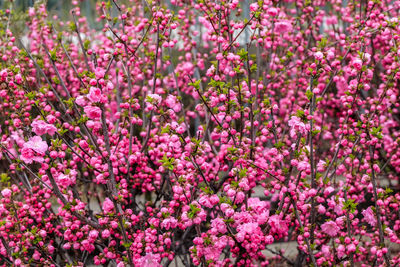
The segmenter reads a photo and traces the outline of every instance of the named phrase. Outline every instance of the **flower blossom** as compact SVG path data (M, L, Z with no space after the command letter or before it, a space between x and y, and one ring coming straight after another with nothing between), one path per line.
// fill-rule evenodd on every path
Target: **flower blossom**
M328 221L321 225L321 227L322 231L330 236L336 236L340 229L338 225L333 221Z
M181 111L181 106L179 102L177 100L175 96L171 95L169 95L166 99L165 104L166 102L167 107L168 107L174 110L176 113Z
M307 125L303 122L302 122L300 118L296 116L292 116L289 121L288 123L291 128L290 133L290 135L293 139L296 135L296 131L297 131L304 135L305 134L307 134L308 129L309 131L309 127L308 123Z
M105 198L104 202L103 203L102 207L104 211L104 212L109 213L111 213L112 212L114 208L114 204L113 203L109 198Z
M6 188L1 191L2 196L6 198L10 198L12 194L12 191L10 189Z
M293 27L289 21L285 20L282 20L275 23L275 31L278 33L283 33L290 32L293 28Z
M57 129L54 125L50 124L47 123L41 120L35 120L37 121L33 121L32 124L33 132L38 135L43 135L47 133L48 134L52 136L54 135L57 130Z
M371 206L369 207L365 210L362 211L362 215L364 216L365 221L373 227L376 226L377 221L375 217L374 213L371 207Z
M100 102L102 97L102 94L100 89L96 87L91 87L89 91L89 95L88 93L87 97L91 102Z
M272 227L272 230L279 234L283 234L287 232L288 231L288 227L287 223L283 220L280 219L278 215L274 215L270 217L269 222Z
M84 112L85 112L89 119L99 119L101 115L101 109L99 107L91 106L85 106L84 108Z
M30 164L34 161L41 163L44 161L43 157L48 148L48 146L46 142L42 140L40 136L35 136L31 138L30 138L28 142L24 143L22 148L21 151L21 158L25 163Z
M137 266L146 267L160 267L162 266L158 261L155 255L151 253L147 253L146 255L140 258L137 262Z

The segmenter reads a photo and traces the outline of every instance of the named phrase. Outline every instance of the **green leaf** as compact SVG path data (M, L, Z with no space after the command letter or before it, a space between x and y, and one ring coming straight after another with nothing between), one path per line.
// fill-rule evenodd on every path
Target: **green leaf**
M306 96L310 101L312 99L313 95L313 93L309 90L307 90L306 92Z

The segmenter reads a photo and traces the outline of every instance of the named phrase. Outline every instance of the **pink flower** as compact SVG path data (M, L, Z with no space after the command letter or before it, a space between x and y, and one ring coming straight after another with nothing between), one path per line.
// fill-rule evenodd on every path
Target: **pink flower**
M241 232L243 232L249 234L253 234L258 227L258 224L256 223L245 223L243 224L238 226L238 230Z
M250 11L254 12L257 11L257 10L259 6L257 2L255 3L250 4Z
M84 97L82 96L78 96L75 101L77 105L81 106L85 106L86 105L86 101Z
M287 223L283 220L280 219L278 215L274 215L270 217L269 222L272 227L272 228L276 233L281 234L285 233L288 231L288 227Z
M95 74L97 80L98 78L98 80L104 77L105 75L105 70L102 68L99 67L95 69Z
M161 103L162 99L160 95L156 94L149 94L146 99L146 102L157 105Z
M329 257L330 255L330 247L326 245L323 245L321 249L322 254L323 252L324 257Z
M179 112L181 110L181 106L177 101L176 97L172 95L170 95L166 98L165 102L168 107L172 109L176 112Z
M222 218L215 218L217 219L213 219L211 223L211 227L218 233L222 233L223 234L227 232L227 229L225 223Z
M6 198L10 198L12 193L12 191L10 189L6 188L1 191L2 196Z
M31 148L23 147L21 150L21 157L20 155L21 160L28 164L30 164L32 163L35 156L33 150L29 149Z
M304 135L305 134L307 134L308 129L309 131L309 127L308 123L307 125L303 122L302 122L300 118L296 116L292 116L289 121L288 124L291 128L290 133L290 135L293 139L296 135L296 131L297 131Z
M41 137L37 136L33 136L35 137L30 138L28 142L24 143L22 148L21 151L21 157L20 157L25 163L30 164L34 161L41 163L44 161L43 156L47 150L48 146L46 142L42 141Z
M271 16L275 16L279 13L278 12L277 8L272 7L267 10L267 14Z
M76 183L75 179L74 179L68 175L60 174L57 178L57 183L62 186L67 187Z
M103 239L104 238L108 238L110 235L110 231L108 229L104 229L106 230L103 230L101 235Z
M321 225L321 230L330 236L336 236L340 229L338 225L333 221L328 221Z
M89 238L93 240L94 240L98 237L99 233L97 230L91 230L89 233Z
M162 223L161 222L161 226L165 228L167 230L172 229L170 228L175 228L177 227L177 223L178 223L177 219L176 219L172 217L167 217L169 218L164 219Z
M109 213L113 212L114 206L113 202L108 198L105 198L105 199L103 203L102 207L104 211L104 212Z
M282 20L275 23L275 31L278 33L285 33L291 31L293 28L290 22L286 20Z
M41 120L37 120L32 122L33 132L37 134L38 135L42 135L47 133L50 135L54 135L57 130L57 128L53 125L47 123Z
M19 72L15 77L15 82L18 84L22 84L23 80L21 75Z
M85 106L84 109L84 111L88 117L88 118L93 119L99 119L101 116L101 109L99 107L91 106Z
M92 102L100 102L101 98L102 98L102 94L100 89L96 87L91 87L88 96L87 94L88 99Z
M364 216L365 221L373 227L376 226L377 221L375 217L374 213L371 207L366 208L368 209L362 211L362 215Z
M138 258L137 265L137 266L146 267L159 267L163 266L158 262L158 260L155 255L151 253L147 253L147 254L139 259Z
M30 138L28 142L24 144L24 147L29 148L38 153L42 155L44 155L48 148L48 146L46 142L42 140L43 139L39 136L35 136L31 138Z
M267 204L267 202L263 201L262 201L258 198L249 198L247 202L248 207L249 207L257 213L260 214L264 211L265 211Z
M324 56L322 52L319 51L314 54L314 55L317 60L320 61L322 60Z
M0 76L2 81L5 81L8 75L7 69L3 69L5 70L0 71Z
M357 58L355 59L354 59L352 63L353 67L357 70L361 70L363 63L361 59Z

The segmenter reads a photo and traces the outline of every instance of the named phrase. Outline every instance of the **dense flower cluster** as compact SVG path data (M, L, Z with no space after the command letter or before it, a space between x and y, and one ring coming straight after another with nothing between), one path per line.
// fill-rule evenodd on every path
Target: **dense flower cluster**
M400 107L400 1L378 0L362 1L298 0L221 1L217 0L119 1L99 2L96 8L101 29L96 31L90 28L76 1L72 1L71 21L64 22L48 17L45 6L40 3L29 9L27 37L15 36L8 24L14 13L9 9L1 11L0 53L0 163L0 264L20 266L85 266L89 264L119 266L167 266L175 261L186 266L264 266L284 263L297 266L395 266L400 264ZM290 241L297 244L297 250L289 254L275 248L277 243Z

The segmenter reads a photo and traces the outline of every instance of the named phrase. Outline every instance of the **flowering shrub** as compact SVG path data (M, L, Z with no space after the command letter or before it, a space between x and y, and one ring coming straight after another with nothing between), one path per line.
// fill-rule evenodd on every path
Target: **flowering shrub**
M400 263L400 255L395 245L400 243L400 194L399 190L400 164L399 84L400 50L399 1L378 0L364 1L329 1L261 0L248 5L238 0L220 1L203 0L131 1L123 4L115 0L97 4L99 31L90 29L76 1L68 23L47 16L45 5L39 4L30 9L27 35L24 39L14 36L8 23L13 14L12 10L3 10L1 14L0 125L1 196L0 205L0 260L3 265L28 266L83 266L88 264L126 266L167 266L176 260L187 266L264 266L284 263L297 266L375 265L394 266ZM297 242L297 250L289 255L269 245L289 241Z

